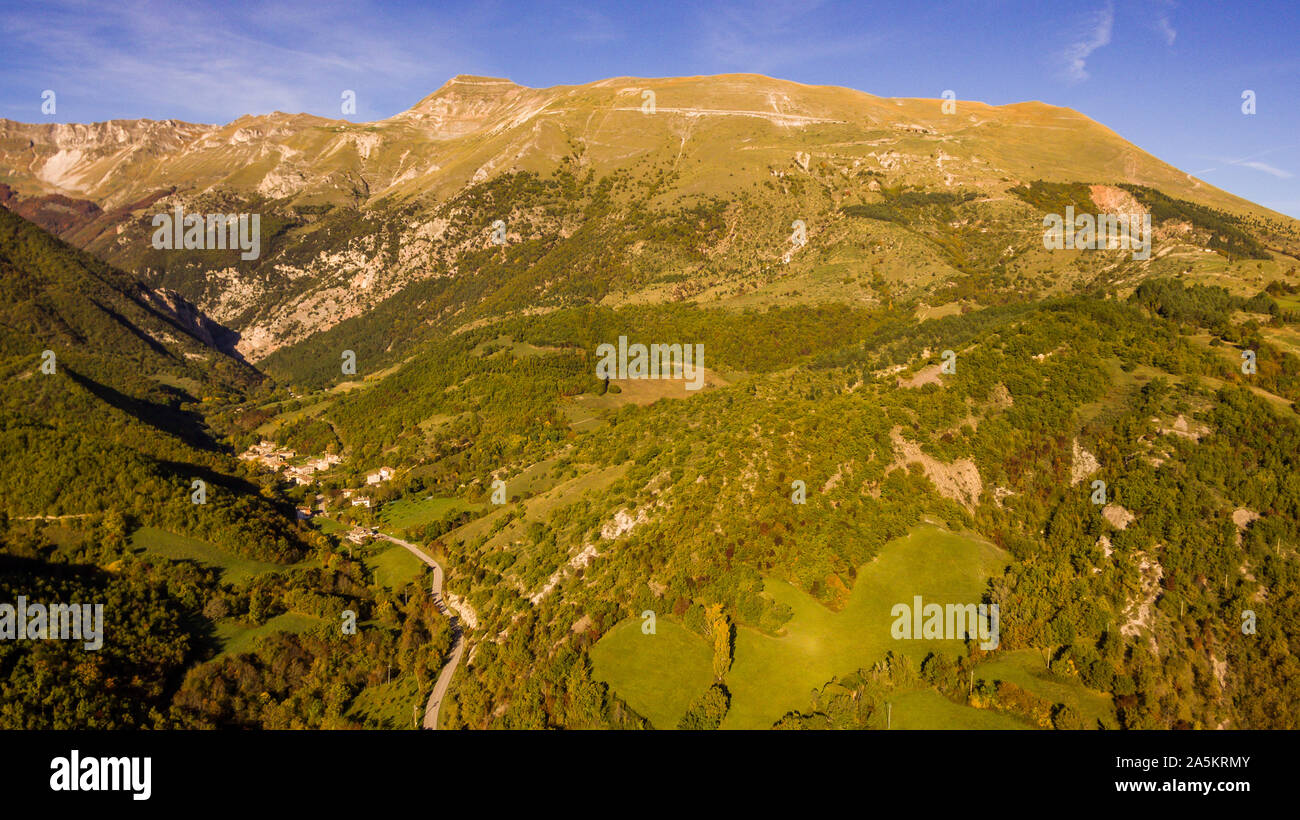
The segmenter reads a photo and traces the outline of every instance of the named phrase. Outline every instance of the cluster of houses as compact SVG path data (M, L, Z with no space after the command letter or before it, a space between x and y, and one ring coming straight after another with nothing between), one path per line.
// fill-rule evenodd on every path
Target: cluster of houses
M341 462L341 456L330 453L302 464L289 464L297 456L293 450L278 448L274 441L262 440L239 455L239 459L255 461L274 471L283 473L284 477L298 485L310 485L315 481L314 474L327 470ZM394 475L393 468L385 466L365 476L366 486L375 485L392 479ZM372 501L369 497L358 495L358 490L344 489L342 493L344 499L349 499L352 507L363 506L370 509ZM308 508L298 508L298 518L303 519L311 518L312 510ZM324 496L316 495L317 505L323 505Z
M296 456L294 450L277 450L275 442L263 440L258 443L249 447L245 452L239 454L238 459L257 461L266 467L278 471Z
M322 472L341 462L341 457L336 454L326 454L302 464L290 464L297 454L291 449L278 449L273 441L263 440L239 455L239 459L256 461L269 469L283 473L285 478L299 485L308 485L314 482L313 474Z
M341 462L341 457L335 454L326 454L320 458L310 461L305 464L287 467L284 471L285 476L299 485L311 484L315 480L311 477L313 473L327 470L332 466Z

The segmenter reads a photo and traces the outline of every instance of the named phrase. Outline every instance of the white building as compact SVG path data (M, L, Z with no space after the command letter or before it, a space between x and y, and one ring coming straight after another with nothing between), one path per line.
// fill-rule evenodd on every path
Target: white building
M391 468L387 467L382 467L375 473L371 473L366 476L366 484L375 484L392 479L393 472Z

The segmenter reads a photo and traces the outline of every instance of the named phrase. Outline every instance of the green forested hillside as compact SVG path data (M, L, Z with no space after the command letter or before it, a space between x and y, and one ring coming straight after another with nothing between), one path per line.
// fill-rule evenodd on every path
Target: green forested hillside
M61 243L7 211L0 210L0 274L11 299L0 310L3 341L0 373L0 597L7 602L103 604L103 649L89 652L73 641L0 641L0 684L5 689L0 724L7 728L164 728L174 726L407 726L407 704L394 714L350 713L348 704L378 682L371 655L394 657L413 694L426 692L450 645L447 621L417 595L380 586L360 558L341 554L333 541L301 523L275 483L246 470L207 419L211 406L261 390L262 376L247 365L205 345L165 317L150 310L131 278ZM212 684L279 653L284 645L296 656L304 651L333 671L350 664L354 672L343 684L331 670L319 691L308 691L297 666L277 664L263 674L249 698ZM272 632L250 652L221 659L226 634L251 629L294 611L322 623L315 638ZM172 533L202 547L199 560L172 557L148 544ZM345 608L370 625L343 641L338 624ZM222 578L222 566L240 562L256 570L237 578ZM205 482L205 503L194 503L195 480ZM140 548L131 533L147 529L154 536Z
M1295 728L1300 691L1300 225L1190 178L1075 113L1042 105L972 107L969 117L944 119L932 103L781 84L790 111L768 111L772 81L749 76L661 81L663 112L643 115L610 86L539 91L500 81L454 81L406 115L373 127L273 114L274 136L196 127L183 174L160 159L104 196L87 255L0 209L0 279L11 298L0 307L0 518L11 593L104 598L117 609L114 647L80 668L68 646L0 646L4 725L296 728L409 727L422 714L440 670L458 657L438 719L444 728L871 728L894 727L1075 728ZM259 212L263 255L251 261L216 250L162 251L147 243L151 210L182 205L191 211ZM903 644L886 613L919 595L1001 608L998 646L948 636ZM1052 249L1042 220L1067 210L1151 216L1151 251ZM605 378L595 369L602 347L628 343L702 348L698 378ZM214 350L151 287L172 287L238 333L243 359ZM298 177L272 175L285 134L318 162ZM465 113L464 132L430 138L425 109ZM47 668L63 694L41 700ZM431 559L447 572L437 597Z

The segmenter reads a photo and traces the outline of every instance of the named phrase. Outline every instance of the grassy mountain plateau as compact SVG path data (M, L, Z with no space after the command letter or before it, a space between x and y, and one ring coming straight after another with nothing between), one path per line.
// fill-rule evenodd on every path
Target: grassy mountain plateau
M1079 113L1050 105L880 98L856 91L731 74L529 89L501 79L461 76L394 118L366 123L278 113L216 125L146 120L37 125L0 123L0 601L103 602L103 648L62 640L0 640L0 726L7 728L600 728L1298 728L1300 677L1300 222L1230 195L1164 163ZM1150 217L1150 250L1049 248L1044 218L1067 213ZM998 606L997 638L897 633L896 608L916 601ZM257 214L258 253L188 241L156 248L157 215ZM698 350L695 373L601 373L596 366L618 342Z

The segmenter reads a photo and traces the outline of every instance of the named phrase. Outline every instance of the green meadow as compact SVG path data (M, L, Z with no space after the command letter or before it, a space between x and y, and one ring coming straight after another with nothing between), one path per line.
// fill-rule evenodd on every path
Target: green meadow
M832 679L871 666L891 650L921 660L932 651L965 652L963 640L922 641L896 640L891 637L892 607L900 602L911 606L917 594L927 603L976 603L982 598L988 577L1001 569L1006 559L1001 549L974 537L924 525L885 545L876 559L861 568L846 605L837 613L786 582L768 578L763 594L789 606L794 615L775 636L742 625L737 631L733 665L725 680L732 695L731 706L722 728L737 729L768 728L790 711L807 711L811 693ZM640 633L639 619L627 619L616 626L591 650L596 674L657 727L674 726L691 699L703 691L711 681L710 647L702 638L672 623L660 619L658 642Z
M1023 730L1035 728L1028 722L1006 714L955 703L933 689L929 688L900 694L889 699L889 727L893 729L964 729Z
M380 513L380 519L385 530L402 530L412 527L418 527L441 519L448 513L455 510L472 509L476 507L457 498L439 497L430 497L414 501L404 498L385 505Z
M424 717L424 705L420 698L415 676L411 674L400 676L387 683L370 686L362 690L350 704L346 716L361 723L368 728L393 729L418 728Z
M174 560L189 560L221 570L223 580L229 583L236 584L263 573L284 570L285 566L249 559L226 551L205 542L174 534L168 531L152 527L142 527L133 533L130 539L131 548L135 551Z
M403 546L385 541L380 541L384 546L372 552L367 552L363 557L363 561L372 572L376 583L391 589L397 589L418 578L427 566Z
M657 619L655 635L643 635L641 618L623 620L607 633L590 651L595 677L607 683L637 712L659 729L674 729L691 702L706 690L713 681L711 648L706 641L677 622L664 618Z
M346 533L349 528L338 522L332 519L321 516L316 516L311 519L320 531L329 534L335 534Z
M1087 728L1118 728L1111 699L1108 694L1088 689L1077 678L1057 675L1047 670L1038 650L1027 649L1003 653L977 667L976 676L985 680L1009 682L1053 703L1064 703L1070 706L1079 714Z
M1004 554L992 544L925 524L885 545L876 559L861 568L845 608L836 613L788 583L768 579L764 593L791 608L794 614L779 635L768 635L745 626L737 630L734 661L726 681L732 695L731 707L722 728L768 728L790 710L804 711L809 708L809 693L834 678L872 665L891 650L914 657L918 662L933 650L964 654L964 641L895 640L891 635L893 605L903 603L912 606L914 596L920 595L926 603L978 603L985 590L987 578L1005 564Z
M279 428L290 424L306 416L319 417L334 399L327 399L317 403L294 410L281 413L265 422L256 428L253 432L264 436L273 434Z
M216 624L216 636L222 645L222 656L251 652L260 638L279 632L301 633L324 623L322 619L312 616L294 612L286 612L269 619L261 625L251 626L235 619L223 619Z

